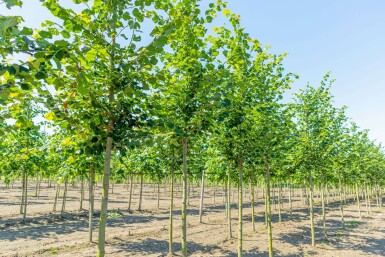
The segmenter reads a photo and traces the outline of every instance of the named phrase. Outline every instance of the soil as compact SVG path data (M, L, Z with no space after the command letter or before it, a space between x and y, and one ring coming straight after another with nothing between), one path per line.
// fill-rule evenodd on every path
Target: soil
M69 187L65 214L61 215L61 198L58 202L57 211L52 211L56 189L43 182L39 199L34 196L34 181L30 181L28 195L27 221L23 223L20 211L21 182L15 182L13 189L0 184L0 256L97 256L97 231L101 194L100 182L96 187L95 196L95 218L94 243L88 243L88 210L79 210L80 202L79 184ZM342 229L339 207L331 198L327 210L328 241L323 240L321 208L319 204L320 200L316 198L316 237L317 243L315 247L310 246L310 223L307 210L298 193L293 204L294 210L290 220L287 196L283 205L282 222L278 223L278 210L273 209L273 243L275 256L293 257L298 256L346 256L351 257L360 256L385 256L385 214L382 208L372 205L372 213L367 214L364 202L361 207L363 218L359 219L356 201L349 201L344 209L346 229ZM139 185L135 184L132 206L132 212L128 212L128 188L124 185L115 185L113 194L109 195L109 218L106 231L106 256L167 256L168 251L169 195L168 188L161 187L160 209L157 210L156 188L147 184L144 189L142 211L137 211L139 190ZM233 239L228 240L228 230L224 206L223 189L217 188L214 202L214 190L208 187L205 191L203 223L199 223L199 188L195 187L190 190L190 201L188 213L188 249L190 256L237 256L237 217L236 194L233 200L232 211ZM252 232L251 219L251 211L249 193L244 197L244 256L268 256L267 231L264 225L264 211L263 198L260 188L257 192L256 209L256 232ZM175 193L174 224L174 247L176 255L180 255L181 223L180 211L181 203L181 194L179 186ZM88 209L88 194L86 193L83 207Z

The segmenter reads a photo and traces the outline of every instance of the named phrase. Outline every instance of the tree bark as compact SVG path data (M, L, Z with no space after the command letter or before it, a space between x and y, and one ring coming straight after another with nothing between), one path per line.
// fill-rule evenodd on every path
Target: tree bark
M56 186L56 191L54 204L53 209L53 211L56 211L57 201L60 196L60 185L57 181Z
M266 201L267 207L266 205L267 211L267 217L268 237L268 245L269 257L273 257L273 247L272 240L273 242L272 233L272 229L271 210L271 206L270 187L270 172L269 161L267 158L266 165Z
M199 223L202 223L203 205L204 195L204 181L205 177L205 173L204 169L202 173L201 190L200 200L199 217Z
M139 198L138 207L138 211L141 211L142 200L143 188L143 174L141 174L140 179L140 191Z
M92 242L93 238L93 222L94 204L94 171L92 168L90 171L89 191L89 242Z
M23 215L23 222L27 221L26 220L27 207L28 191L28 175L26 171L25 173L25 178L24 182L25 180L24 193L24 198Z
M239 221L238 226L238 257L242 257L243 243L243 159L239 157L238 163L239 179L238 188L239 186L239 190L238 198L239 196L238 203L238 212L239 218L238 216Z
M254 186L253 175L252 173L250 180L251 196L251 200L252 216L252 226L254 234L256 232L255 225L255 210L254 206L255 198Z
M229 239L232 239L232 232L231 215L231 174L229 169L228 174L228 193L227 207L228 211L227 210L228 218L228 225Z
M63 215L65 211L66 202L68 187L68 180L65 180L65 184L63 198L62 202L61 215Z
M82 210L83 208L84 192L84 178L82 178L81 181L81 185L80 192L81 190L80 194L81 192L80 201L80 205L79 210Z
M160 207L160 181L158 181L157 186L157 211L159 211Z
M315 246L315 232L314 223L314 219L313 202L314 204L313 197L313 190L314 190L312 173L310 169L309 171L309 208L311 231L311 245L314 246Z
M130 213L131 209L132 196L133 188L133 174L131 174L130 177L130 186L129 197L128 210Z
M359 194L358 183L355 184L356 194L356 198L357 204L359 215L360 221L362 218L360 204L360 198Z
M173 253L173 209L174 191L174 171L172 166L171 168L171 176L170 195L170 208L169 227L169 253L172 257Z
M187 197L188 183L187 176L188 178L187 169L187 148L188 140L185 136L182 140L183 150L183 173L182 198L182 257L187 257L187 231L186 233L187 227L187 212L186 214L187 208Z
M324 183L320 186L322 186L321 190L321 194L322 210L323 222L324 238L325 242L327 240L327 236L326 223L326 216L325 199L325 188Z

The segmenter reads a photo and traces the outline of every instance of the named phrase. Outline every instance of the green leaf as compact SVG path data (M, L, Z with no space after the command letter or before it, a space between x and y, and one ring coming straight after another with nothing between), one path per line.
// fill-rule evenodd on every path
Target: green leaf
M47 120L54 120L55 116L56 115L52 112L50 112L46 114L45 117Z
M35 78L38 79L45 79L47 76L46 72L42 71L37 71L39 72L35 73Z
M0 23L0 35L2 34L8 29L15 26L19 23L19 21L18 17L12 16L0 16L2 19Z
M94 49L92 49L88 51L87 52L85 55L86 60L89 61L94 61L97 55L97 51Z
M9 9L14 6L18 6L21 7L22 5L22 1L20 0L4 0L4 4L5 3L7 8Z
M23 83L22 82L21 87L23 90L30 90L31 88L29 84Z
M140 9L135 8L133 11L133 15L136 17L139 22L143 22L144 18L143 14L138 10Z
M43 38L53 39L52 38L52 33L48 31L39 31L38 34Z
M33 34L33 30L31 28L23 27L22 31L21 29L21 34L24 35L32 35Z

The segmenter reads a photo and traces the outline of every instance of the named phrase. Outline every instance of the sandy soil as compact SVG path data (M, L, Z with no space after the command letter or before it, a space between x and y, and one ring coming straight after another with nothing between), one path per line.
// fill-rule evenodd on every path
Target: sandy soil
M97 243L88 243L88 219L86 210L79 211L79 186L69 188L66 213L63 217L57 212L52 212L55 190L43 182L40 198L34 197L34 182L30 181L28 216L27 223L22 223L19 207L21 190L20 184L16 183L13 189L0 185L0 256L96 256ZM320 207L316 205L316 214L317 228L316 232L317 244L314 248L310 246L310 224L306 210L297 196L294 206L293 219L289 219L287 201L284 205L282 222L278 223L278 211L274 209L273 226L275 256L289 257L294 256L385 256L385 213L381 208L373 207L373 212L359 221L356 203L346 205L345 214L346 230L342 229L339 213L338 205L330 204L328 208L328 241L323 241ZM133 208L132 214L126 211L128 204L128 190L122 185L114 187L114 194L110 194L109 211L113 213L108 221L106 250L107 256L166 256L168 251L168 210L169 192L161 188L161 209L157 210L156 195L152 186L145 186L144 198L141 212L136 211L139 188L137 184L134 189ZM212 189L206 190L204 215L202 225L198 221L199 191L197 187L191 193L191 197L188 215L188 249L191 256L237 256L237 212L234 198L232 215L234 240L227 240L227 225L223 203L223 197L217 189L215 203ZM264 220L262 195L259 190L256 211L256 233L252 233L249 195L245 196L244 213L244 256L267 256L267 234L264 225ZM181 220L180 215L180 193L177 189L175 201L174 246L177 255L180 255ZM96 189L95 208L100 209L101 191L99 185ZM96 213L94 238L97 239L97 225L98 213ZM87 193L83 207L88 208ZM362 207L363 214L366 214L364 205ZM61 200L56 209L60 210Z

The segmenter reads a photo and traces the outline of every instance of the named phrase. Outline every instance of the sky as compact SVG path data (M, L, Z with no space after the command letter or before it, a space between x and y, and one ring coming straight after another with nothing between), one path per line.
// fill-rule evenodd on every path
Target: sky
M335 105L339 107L344 105L348 106L347 115L363 129L369 129L370 138L385 143L385 1L377 0L311 0L272 0L268 1L256 0L228 0L230 10L241 15L242 22L250 36L257 38L263 45L270 45L272 53L287 53L288 55L284 63L286 71L293 72L299 75L300 79L293 85L292 91L297 92L309 82L313 86L319 85L325 73L331 71L331 77L336 80L332 87L332 92L335 97Z
M242 23L251 37L258 39L264 45L270 45L272 53L288 53L283 65L287 72L293 72L299 75L300 79L293 84L292 92L297 92L308 83L316 87L327 72L331 71L331 77L336 80L332 87L332 92L335 97L335 103L336 107L348 106L347 115L363 129L369 129L370 138L385 143L385 1L377 0L311 0L227 0L229 9L241 16ZM38 27L42 21L51 17L49 12L40 6L40 2L36 0L24 0L24 5L22 9L15 8L10 11L0 9L1 14L11 14L23 16L28 27ZM61 2L71 2L67 0Z

